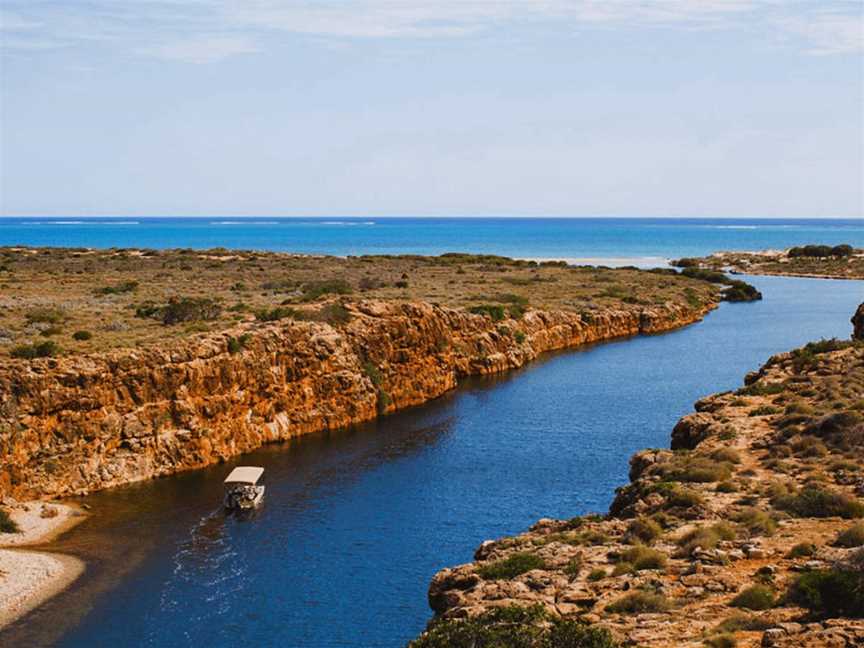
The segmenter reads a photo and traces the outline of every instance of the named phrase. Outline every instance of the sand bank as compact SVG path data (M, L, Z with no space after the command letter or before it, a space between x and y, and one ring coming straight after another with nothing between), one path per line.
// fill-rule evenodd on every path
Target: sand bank
M24 502L5 507L20 529L20 533L0 533L0 610L0 628L14 621L69 586L84 571L84 563L76 558L60 554L22 550L17 547L47 543L85 518L78 508L66 505L38 502Z

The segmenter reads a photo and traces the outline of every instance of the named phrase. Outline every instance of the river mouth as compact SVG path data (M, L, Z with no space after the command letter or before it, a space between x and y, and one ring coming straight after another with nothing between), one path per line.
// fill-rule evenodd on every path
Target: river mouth
M743 375L773 354L821 337L849 337L848 319L864 292L863 283L753 276L766 300L753 304L725 304L699 324L659 336L640 337L547 356L524 369L496 377L471 379L436 401L364 425L263 448L232 463L96 494L85 499L95 514L50 547L83 557L89 570L77 584L0 635L10 645L235 645L241 641L265 645L344 646L399 646L420 631L429 615L424 593L436 569L467 561L483 539L519 532L541 517L565 517L606 509L616 486L626 482L628 454L643 447L668 446L671 428L701 395L740 386ZM251 520L226 519L221 510L221 480L235 462L265 465L268 493L262 510Z

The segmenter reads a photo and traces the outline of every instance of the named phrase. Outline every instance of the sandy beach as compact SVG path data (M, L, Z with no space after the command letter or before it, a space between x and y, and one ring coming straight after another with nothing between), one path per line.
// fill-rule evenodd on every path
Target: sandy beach
M26 550L19 547L47 543L85 518L83 512L73 506L38 501L17 503L7 508L11 518L15 521L20 529L20 533L0 533L0 628L11 623L67 587L78 578L85 568L82 560L66 555Z

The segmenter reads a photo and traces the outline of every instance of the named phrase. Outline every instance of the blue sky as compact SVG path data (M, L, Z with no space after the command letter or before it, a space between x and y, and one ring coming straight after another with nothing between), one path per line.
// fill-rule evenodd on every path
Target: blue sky
M436 215L864 217L864 3L826 0L445 0L0 0L2 51L0 122L0 215Z

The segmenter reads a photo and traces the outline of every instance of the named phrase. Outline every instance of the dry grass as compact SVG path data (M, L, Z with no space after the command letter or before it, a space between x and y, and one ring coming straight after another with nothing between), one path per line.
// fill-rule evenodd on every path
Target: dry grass
M0 248L0 355L8 355L12 347L42 341L49 333L65 354L150 344L195 333L225 329L238 321L281 307L314 316L324 302L370 298L398 301L424 301L468 309L486 306L503 306L512 317L528 309L560 309L586 313L610 307L632 308L669 303L695 307L717 299L717 288L705 281L632 269L577 268L472 255L377 257L313 257L260 252L169 250L95 250L50 248ZM204 318L167 325L152 315L174 298L209 299L219 305ZM88 339L74 333L85 330L93 335Z

